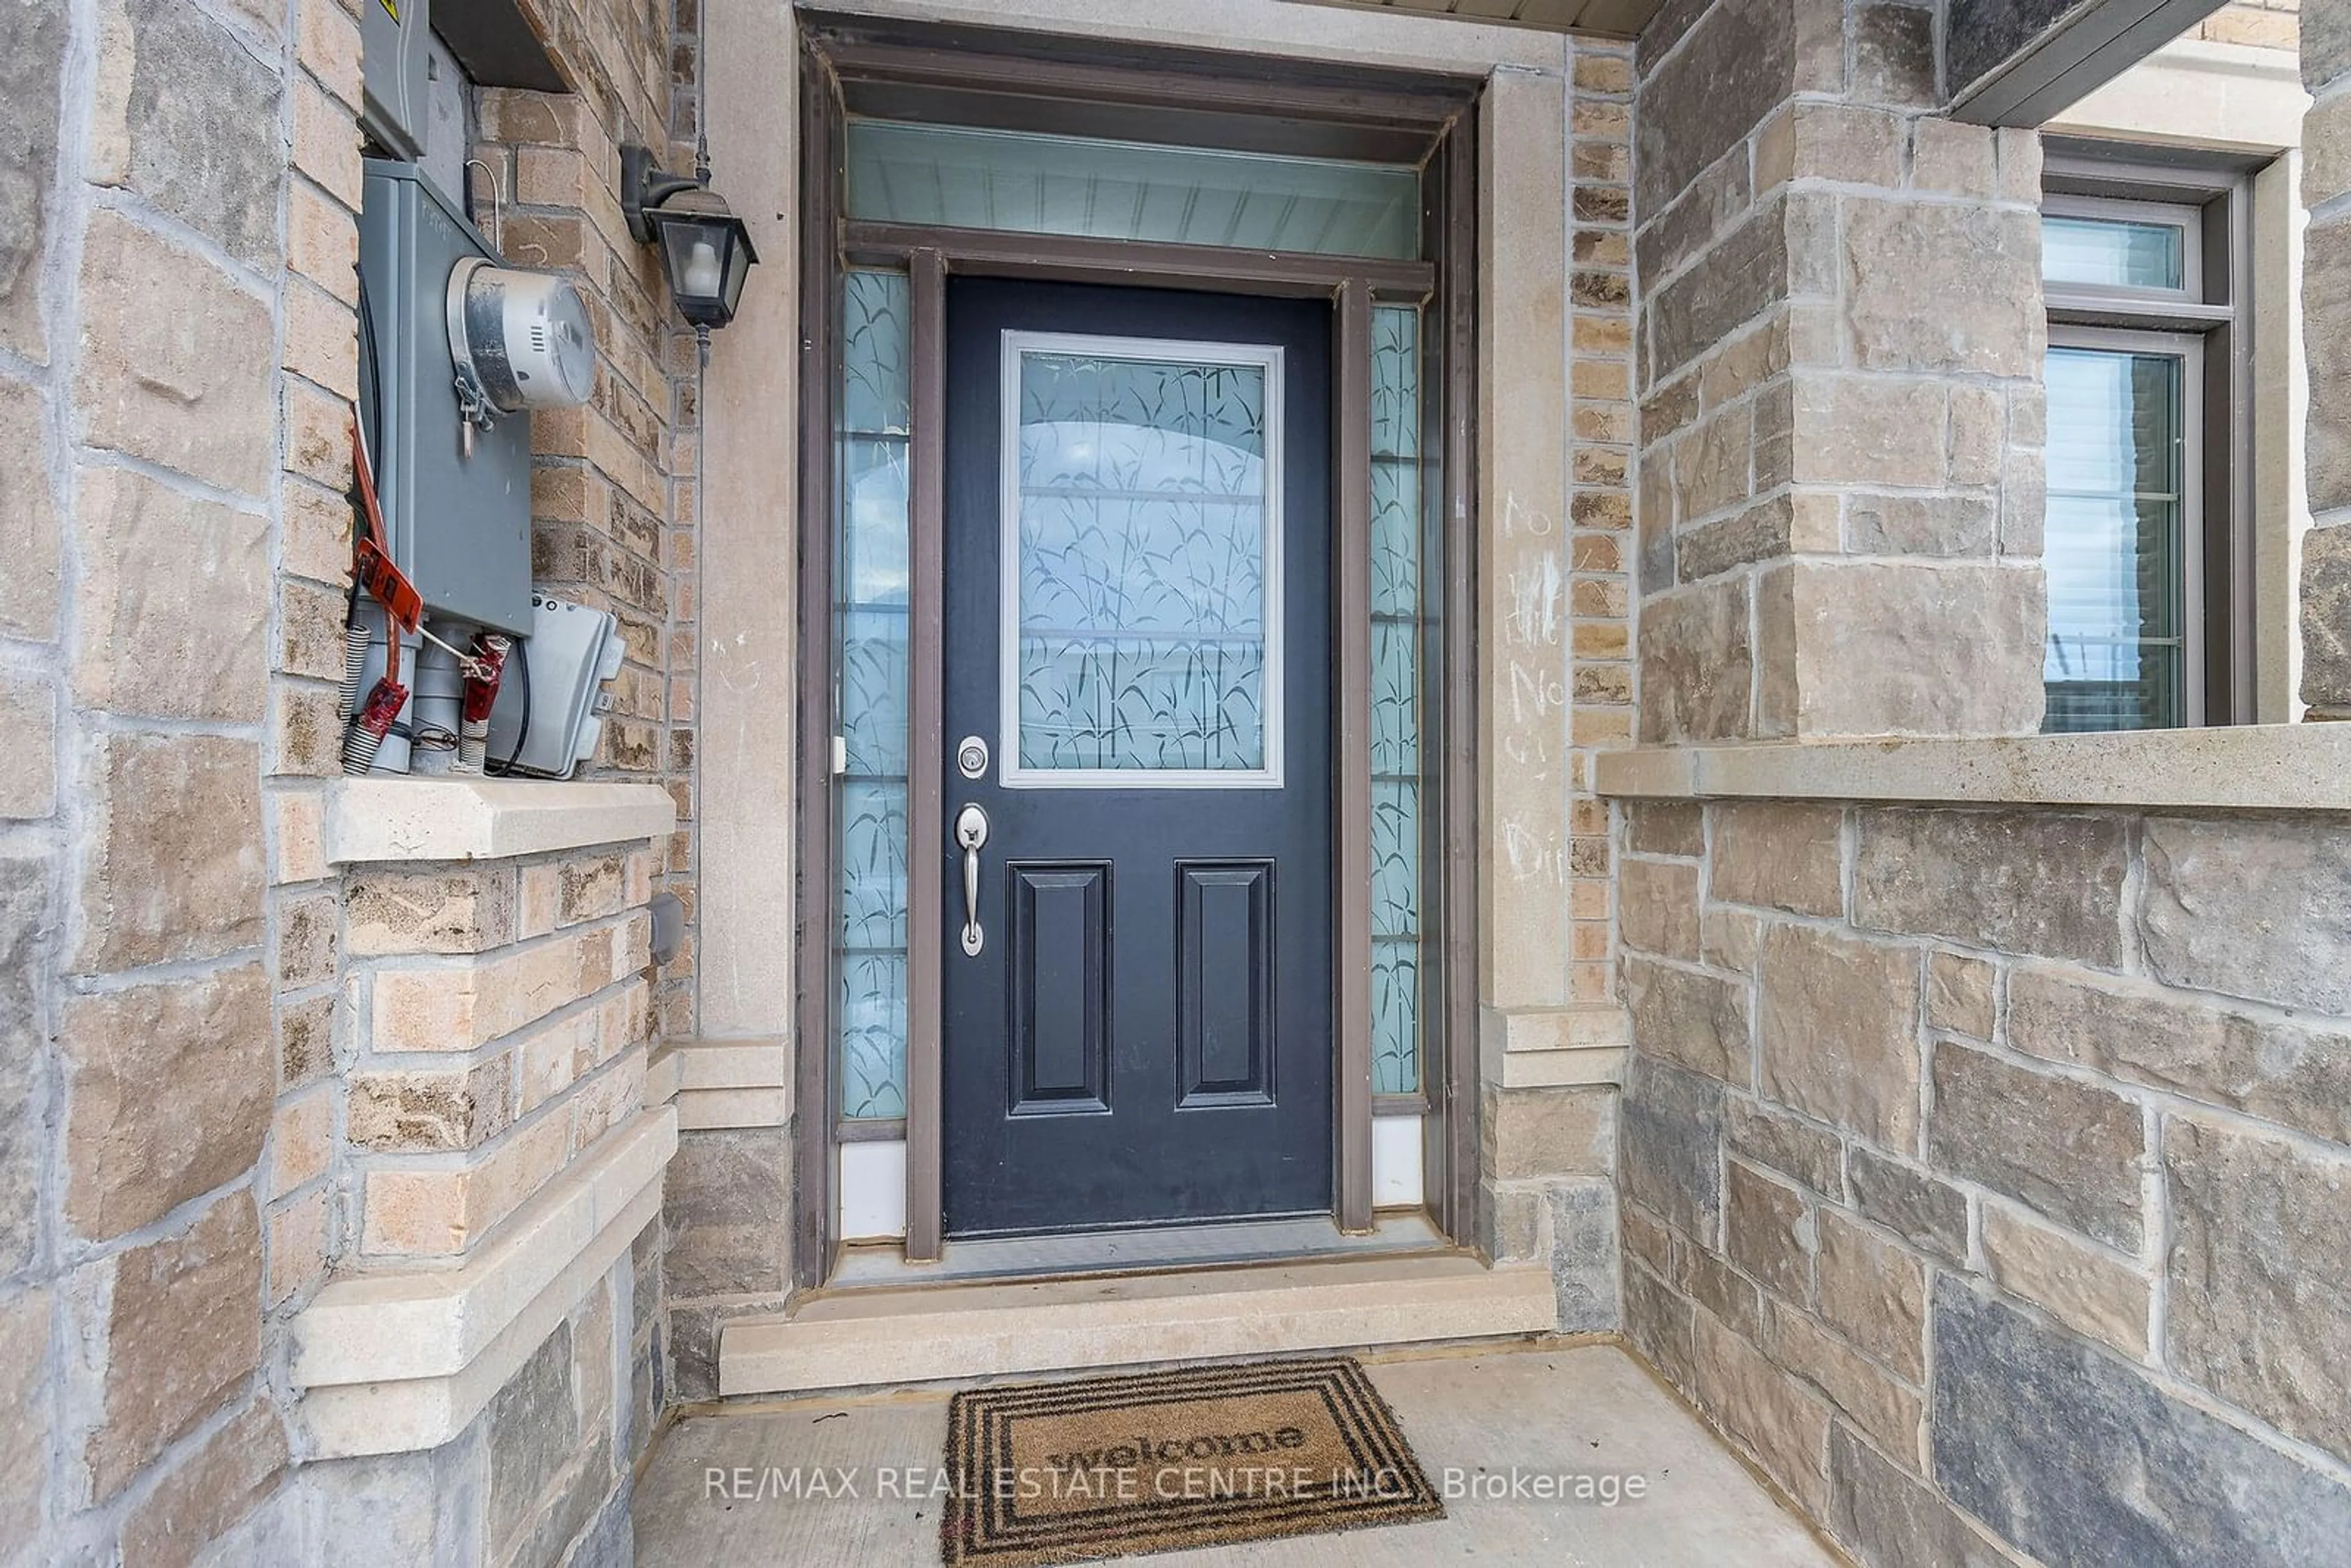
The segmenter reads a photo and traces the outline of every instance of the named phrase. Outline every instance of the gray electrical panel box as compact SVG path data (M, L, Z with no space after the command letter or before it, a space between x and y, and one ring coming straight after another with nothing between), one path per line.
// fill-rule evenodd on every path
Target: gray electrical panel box
M517 413L469 431L461 413L447 322L447 286L457 262L471 257L499 260L480 234L413 163L370 160L366 164L360 230L360 266L363 286L361 406L391 553L436 617L515 635L531 633L530 419Z
M430 39L430 0L361 0L364 129L384 150L413 159L423 152Z

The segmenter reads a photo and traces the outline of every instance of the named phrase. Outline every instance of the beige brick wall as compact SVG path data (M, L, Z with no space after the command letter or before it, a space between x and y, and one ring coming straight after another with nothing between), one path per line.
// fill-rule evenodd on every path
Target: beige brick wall
M345 1073L346 1187L359 1198L355 1263L365 1268L473 1252L508 1216L643 1104L644 1061L651 1037L648 899L658 852L619 847L512 862L366 870L349 878L345 988L355 1050Z
M1631 162L1633 67L1631 47L1577 40L1571 68L1569 143L1570 442L1568 560L1570 821L1567 855L1571 1003L1605 1001L1611 995L1610 853L1605 804L1592 792L1592 760L1599 750L1628 742L1633 735L1633 672L1630 645L1634 447L1637 420L1634 400Z
M2135 811L1910 810L1811 800L1625 805L1625 980L1635 1027L1622 1143L1628 1328L1643 1352L1863 1562L1994 1562L1987 1534L2025 1561L2071 1562L2088 1542L2129 1562L2321 1562L2308 1548L2351 1522L2351 1430L2334 1395L2351 1362L2341 1236L2351 1184L2351 987L2339 960L2351 943L2351 866L2341 818L2173 816ZM2196 1497L2189 1526L2155 1499Z
M679 823L660 881L693 910L695 836L694 740L699 661L695 520L699 512L698 360L695 340L669 303L657 250L629 238L618 198L619 146L630 141L652 147L668 170L691 172L699 105L694 84L698 7L690 0L630 7L594 6L584 0L525 0L552 54L578 92L557 96L496 89L482 95L479 157L491 172L511 256L526 264L565 268L582 287L597 332L600 364L590 403L534 423L534 576L552 592L616 614L628 653L591 774L665 783L677 801ZM657 982L655 1006L664 1033L683 1038L695 1033L692 935ZM475 191L477 220L490 224L489 191Z
M2189 36L2199 40L2293 51L2299 47L2301 0L2231 0L2198 24Z

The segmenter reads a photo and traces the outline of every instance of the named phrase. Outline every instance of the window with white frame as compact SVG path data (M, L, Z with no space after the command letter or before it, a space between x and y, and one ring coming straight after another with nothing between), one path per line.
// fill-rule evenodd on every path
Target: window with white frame
M2049 318L2044 562L2049 588L2045 731L2162 728L2235 722L2252 717L2250 532L2243 486L2250 473L2250 342L2246 295L2248 185L2241 167L2219 159L2149 164L2121 150L2084 145L2053 151L2045 175L2043 264Z

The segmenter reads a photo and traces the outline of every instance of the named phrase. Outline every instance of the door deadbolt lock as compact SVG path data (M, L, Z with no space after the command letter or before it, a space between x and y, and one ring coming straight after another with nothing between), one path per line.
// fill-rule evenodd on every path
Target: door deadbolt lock
M962 777L968 780L978 780L986 775L989 762L989 749L985 740L977 736L967 736L957 744L956 763Z

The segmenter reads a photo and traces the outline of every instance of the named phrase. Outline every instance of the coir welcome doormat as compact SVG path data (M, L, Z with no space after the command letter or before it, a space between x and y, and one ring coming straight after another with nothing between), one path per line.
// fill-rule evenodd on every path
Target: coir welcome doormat
M966 1391L951 1402L946 1466L954 1483L943 1523L944 1563L1024 1568L1441 1518L1445 1511L1381 1397L1352 1358L1268 1362Z

